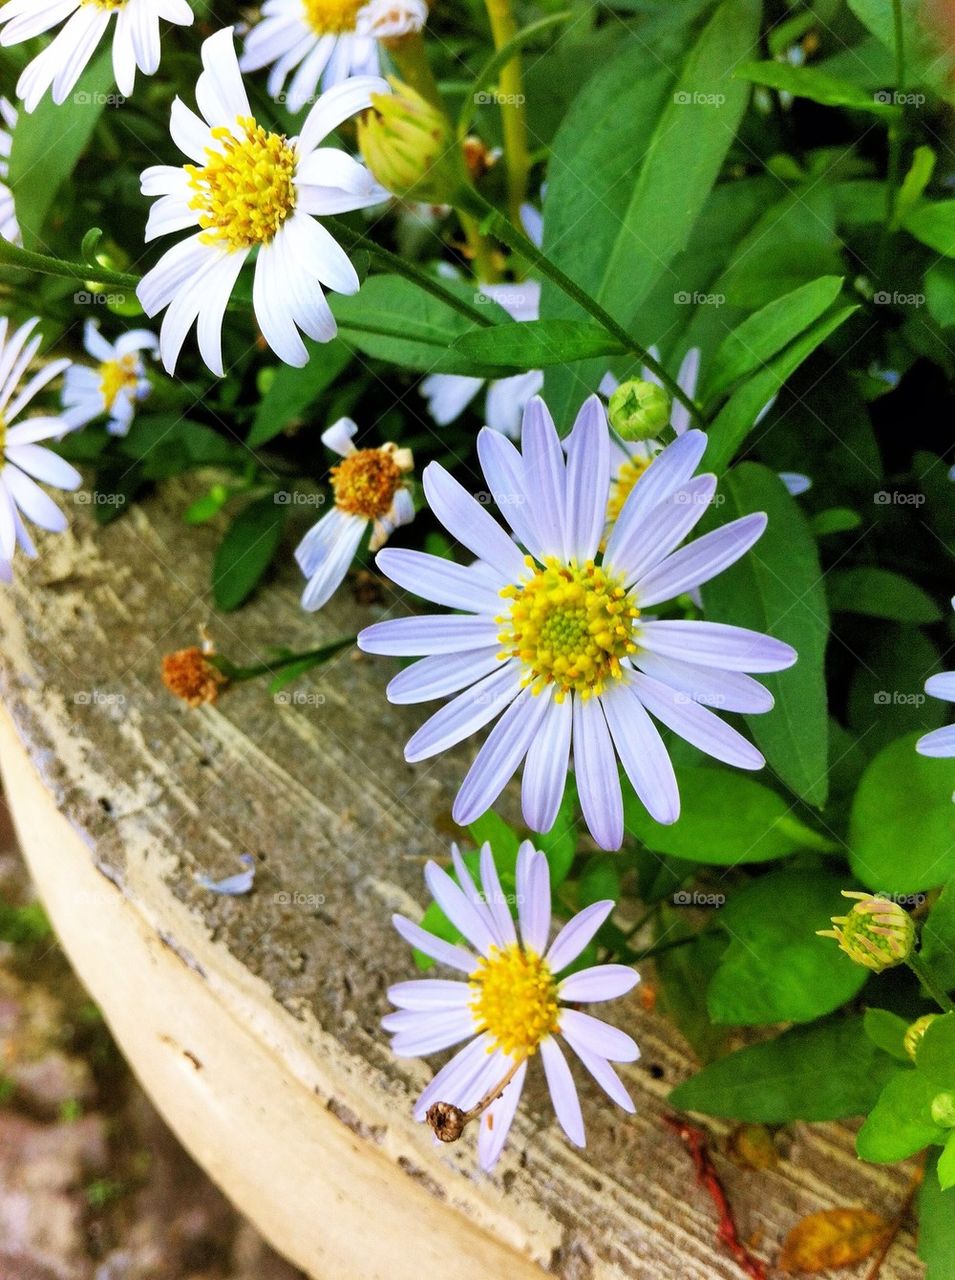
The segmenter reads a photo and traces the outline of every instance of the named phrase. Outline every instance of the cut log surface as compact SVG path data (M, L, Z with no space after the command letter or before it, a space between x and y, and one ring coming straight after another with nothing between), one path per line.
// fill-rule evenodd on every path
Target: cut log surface
M669 1090L695 1069L692 1055L665 1017L644 1011L636 995L616 1004L610 1016L636 1037L643 1057L621 1071L638 1107L630 1118L578 1072L589 1145L577 1151L560 1134L536 1066L502 1161L491 1178L476 1170L473 1135L443 1148L410 1116L414 1099L433 1074L435 1061L395 1060L379 1027L389 982L415 977L411 954L388 923L396 909L418 918L427 901L421 872L427 857L447 858L451 798L473 748L416 767L404 764L401 746L422 718L421 709L391 707L383 694L393 663L347 652L274 697L261 680L228 689L216 705L191 711L163 689L158 672L163 653L196 643L198 626L207 623L221 651L240 664L261 660L275 644L305 649L354 631L381 615L381 606L357 604L346 587L318 616L303 615L292 557L253 602L235 614L215 616L207 583L219 528L187 528L181 514L198 488L170 485L104 529L95 529L89 505L75 505L70 533L44 540L37 563L17 562L15 585L0 594L3 714L0 742L4 779L26 857L65 948L145 1087L186 1147L277 1248L316 1280L525 1279L546 1274L573 1280L636 1276L640 1280L738 1280L742 1273L717 1242L713 1204L696 1184L686 1151L661 1122ZM784 1157L775 1171L745 1171L716 1155L744 1240L771 1262L785 1234L802 1216L822 1208L857 1204L893 1217L906 1192L909 1172L859 1164L849 1125L796 1126L781 1136ZM198 886L196 875L232 875L245 852L256 859L253 892L229 899ZM902 1231L881 1271L882 1280L915 1280L923 1274L909 1230ZM316 509L302 508L290 531L290 545ZM712 1124L715 1148L729 1126Z

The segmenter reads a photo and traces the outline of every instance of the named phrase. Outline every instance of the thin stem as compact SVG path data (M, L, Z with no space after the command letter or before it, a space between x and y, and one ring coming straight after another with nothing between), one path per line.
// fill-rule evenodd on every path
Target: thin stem
M901 165L902 147L905 122L904 105L901 99L905 86L905 54L902 0L892 0L896 73L896 88L898 111L888 124L888 148L885 215L881 233L878 258L880 279L884 276L888 260L888 251L901 179Z
M511 222L472 187L464 187L455 195L453 203L478 218L498 236L503 243L530 262L591 316L629 352L636 355L658 378L674 399L686 407L695 423L701 424L703 419L700 409L648 350L638 343L631 334L557 266Z
M694 934L687 935L669 942L660 943L650 947L636 956L634 960L634 965L691 943L701 937L714 931L715 926L709 925Z
M392 271L412 281L424 290L481 327L490 327L494 322L474 306L447 289L440 280L429 275L405 259L378 245L352 229L338 218L327 218L326 223L345 243L348 249L364 249L372 259L377 261Z
M242 682L264 675L273 675L291 666L310 661L315 665L330 659L343 650L354 645L357 640L357 636L348 636L315 649L284 655L268 661L243 667L236 665L220 654L207 654L207 661L218 669L232 683Z
M98 284L113 285L134 290L140 282L138 277L97 265L63 260L48 255L26 250L0 238L0 264L44 274L81 282L93 281Z
M519 226L521 207L526 197L530 161L521 56L517 53L501 70L499 81L499 100L508 184L508 206L512 222ZM499 50L514 40L519 32L510 0L485 0L495 49Z
M915 975L921 984L943 1011L947 1013L955 1011L955 1005L943 987L939 986L929 968L918 953L913 951L906 959L906 963Z

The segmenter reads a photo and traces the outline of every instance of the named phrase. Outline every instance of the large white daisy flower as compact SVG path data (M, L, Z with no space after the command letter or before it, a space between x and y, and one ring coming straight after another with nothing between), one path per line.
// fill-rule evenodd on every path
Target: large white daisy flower
M20 381L36 355L43 339L33 332L40 320L33 318L8 337L9 319L3 316L0 320L0 580L11 581L12 561L18 543L30 558L37 554L24 522L25 518L51 532L62 532L67 524L64 514L35 481L72 491L82 483L79 472L51 450L41 447L39 441L61 437L71 426L59 416L37 416L18 423L18 418L37 394L70 365L69 359L59 359L46 364L20 387Z
M583 815L598 845L613 850L623 842L623 811L616 756L652 817L669 824L679 817L679 793L669 755L648 713L716 759L751 770L763 766L763 756L741 735L706 708L752 713L770 710L773 696L744 672L780 671L797 660L792 647L757 632L705 620L655 620L646 611L711 579L749 550L766 526L765 514L746 515L675 550L707 510L716 488L715 475L693 476L707 443L703 432L689 430L659 454L625 503L600 557L612 466L605 409L595 395L582 407L565 453L545 404L535 397L524 414L521 453L502 434L485 429L478 436L478 452L488 488L527 552L526 556L490 513L438 464L432 462L422 476L429 504L452 536L479 558L481 572L413 550L384 549L376 563L397 585L461 614L400 618L373 625L359 635L359 647L372 653L426 657L391 680L387 693L393 702L412 703L458 694L407 742L405 758L414 763L448 749L500 716L464 780L453 807L454 821L467 825L490 807L523 761L523 816L533 831L548 831L553 824L563 792L571 749Z
M532 370L502 379L491 380L461 375L433 374L424 379L420 387L421 394L425 397L430 415L439 426L446 426L458 417L486 385L485 421L487 425L513 439L518 438L522 415L527 404L543 388L544 374L539 370ZM514 284L480 285L481 294L499 304L515 321L524 322L539 319L540 283L535 281L525 281Z
M330 471L335 505L309 531L296 549L295 557L308 581L302 597L302 607L313 612L324 605L344 578L368 526L372 523L371 551L382 547L396 528L410 522L414 516L414 505L404 477L413 467L412 451L389 443L379 448L357 449L352 440L358 429L353 420L342 418L322 434L322 442L344 459Z
M160 197L152 209L146 231L146 240L197 225L202 230L174 246L142 280L136 293L149 317L168 307L159 336L163 365L172 374L188 330L196 321L200 353L212 372L222 376L221 329L225 309L244 261L257 249L252 308L265 340L281 360L302 367L309 357L298 330L317 341L330 341L338 330L321 286L352 295L359 290L359 279L344 250L314 216L364 208L389 198L364 167L341 150L319 145L341 122L369 106L372 94L390 92L384 80L357 76L322 96L306 118L300 137L290 139L259 126L252 115L235 54L231 27L207 39L202 46L203 71L195 88L202 119L177 98L171 113L172 139L193 162L182 167L154 166L142 173L142 193Z
M119 93L128 98L133 93L137 68L147 75L155 74L161 58L160 19L188 27L195 17L187 0L8 0L0 9L0 46L8 47L37 36L68 20L50 44L27 65L20 77L16 90L28 113L33 111L50 86L55 104L63 104L96 50L112 19L116 18L112 46L113 67Z
M84 328L84 345L87 353L97 361L97 367L74 364L66 371L62 396L64 418L73 426L82 426L104 415L108 417L107 428L110 434L124 436L128 434L134 416L137 403L148 397L152 389L143 353L157 354L159 345L156 335L146 330L131 330L120 336L113 345L100 334L98 322L88 320Z
M611 1099L630 1113L635 1107L611 1063L635 1061L640 1052L630 1035L569 1005L610 1000L628 993L640 978L632 968L616 964L593 966L559 979L559 974L575 961L613 910L613 901L596 902L571 918L548 947L551 918L550 876L546 856L524 842L515 867L520 937L505 898L488 844L480 854L481 886L476 887L455 845L451 850L458 883L432 861L424 873L430 893L469 945L455 945L438 938L401 915L392 919L404 940L441 963L469 976L466 981L431 979L403 982L389 987L388 996L399 1011L385 1016L382 1026L393 1035L391 1048L399 1056L415 1057L435 1053L466 1040L470 1042L441 1069L419 1097L414 1113L417 1120L429 1119L438 1134L450 1141L470 1119L479 1119L478 1156L481 1167L490 1171L500 1156L519 1102L529 1061L538 1051L557 1117L568 1138L579 1147L585 1145L584 1123L575 1084L556 1036L560 1036ZM454 1112L450 1134L445 1120L449 1108Z
M6 127L0 127L0 238L15 244L22 244L22 238L16 215L13 194L5 180L9 178L9 163L12 147L12 132L17 123L18 113L7 98L0 96L0 118Z
M262 7L262 18L247 34L240 63L242 71L255 71L269 65L268 93L284 102L293 115L315 100L320 81L326 90L355 75L377 75L380 69L378 40L397 38L423 29L429 12L424 0L358 0L266 0ZM283 91L290 76L287 91Z
M930 757L955 757L955 725L948 725L923 735L916 743L916 749L920 754ZM925 692L931 696L949 702L955 702L955 672L943 672L930 677L925 684ZM955 609L955 597L951 603Z

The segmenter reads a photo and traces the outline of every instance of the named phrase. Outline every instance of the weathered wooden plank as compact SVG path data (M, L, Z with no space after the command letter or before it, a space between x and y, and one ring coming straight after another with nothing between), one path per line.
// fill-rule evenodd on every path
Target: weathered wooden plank
M461 759L406 767L399 749L420 715L388 705L382 692L390 664L346 653L275 701L260 682L231 689L216 706L189 712L162 689L157 672L163 652L196 642L197 626L208 622L220 647L239 663L263 658L272 643L308 648L369 622L375 609L341 597L315 618L300 613L292 568L239 615L213 617L206 583L215 531L182 526L186 490L172 485L112 526L96 531L80 507L72 533L46 541L37 565L18 564L17 585L0 595L0 688L7 711L0 737L0 759L25 851L62 940L140 1078L184 1143L275 1246L316 1278L471 1276L732 1280L740 1271L715 1247L711 1206L694 1186L685 1154L659 1123L668 1091L693 1065L673 1027L629 999L618 1015L642 1046L643 1059L622 1072L639 1105L627 1118L581 1080L589 1147L578 1153L560 1137L539 1079L528 1091L507 1152L493 1179L476 1173L470 1143L440 1149L410 1116L412 1099L432 1073L423 1063L394 1061L378 1027L388 982L412 975L408 950L386 923L396 907L416 914L424 904L422 861L447 852L453 779L461 777ZM902 1172L859 1165L846 1126L796 1127L787 1156L773 1173L724 1169L743 1230L772 1258L785 1231L805 1213L837 1204L863 1204L891 1215L905 1192ZM230 874L245 851L258 861L254 893L239 899L216 897L196 886L194 873ZM916 1280L923 1272L904 1233L883 1272L885 1280Z

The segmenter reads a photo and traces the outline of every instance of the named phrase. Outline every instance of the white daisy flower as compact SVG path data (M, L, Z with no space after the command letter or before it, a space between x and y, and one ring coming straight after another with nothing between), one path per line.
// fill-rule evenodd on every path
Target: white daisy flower
M8 0L0 9L0 46L7 47L34 38L69 19L49 45L26 66L15 89L28 113L32 112L51 85L53 101L59 105L66 100L96 50L112 19L116 17L112 46L113 71L120 94L128 98L133 93L137 68L147 75L155 74L161 58L160 19L188 27L195 18L187 0Z
M546 405L535 397L524 414L521 452L502 435L484 428L477 439L486 485L528 556L483 506L437 463L429 464L422 479L431 508L453 537L485 563L494 583L449 560L410 550L385 548L376 559L381 570L402 588L462 613L393 619L371 626L358 637L365 652L426 657L394 678L387 689L392 702L411 703L458 694L414 735L404 750L409 763L426 759L459 743L500 715L464 780L453 807L455 822L469 824L490 807L523 761L523 818L537 832L551 829L563 792L571 749L584 819L599 846L616 850L623 840L623 810L616 756L652 817L669 824L679 817L679 793L669 755L647 711L690 743L721 761L752 770L763 766L763 757L745 738L706 708L752 713L769 711L773 696L744 672L776 672L797 660L792 647L754 631L707 621L653 619L647 611L708 581L747 552L765 529L765 514L749 514L676 549L707 510L716 488L715 475L693 476L707 443L702 431L689 430L659 454L623 506L598 563L610 485L611 451L605 410L596 395L585 402L564 452Z
M128 434L137 404L150 394L153 386L147 375L144 353L158 354L159 344L155 335L145 330L131 330L124 334L113 345L100 334L98 322L88 320L84 328L84 345L88 354L98 362L96 368L74 363L66 372L62 394L63 416L73 426L82 426L104 415L108 417L107 428L110 434L124 436Z
M595 902L572 918L547 947L552 916L548 859L525 841L519 852L516 871L519 936L502 890L489 845L480 854L481 885L476 887L456 846L451 850L458 883L431 861L424 873L431 895L464 937L466 946L443 941L401 915L392 919L404 940L436 960L468 976L466 981L427 979L393 984L387 995L399 1011L386 1016L381 1025L392 1034L392 1050L399 1056L415 1057L435 1053L468 1039L469 1043L441 1069L420 1096L413 1114L418 1121L428 1119L438 1136L453 1141L471 1119L479 1119L478 1156L482 1169L491 1170L500 1156L518 1106L529 1061L538 1051L558 1121L572 1143L585 1146L584 1124L576 1086L556 1036L560 1036L611 1099L630 1113L635 1106L611 1063L635 1061L640 1053L630 1035L569 1005L610 1000L626 994L640 980L634 969L618 964L591 966L559 980L559 974L575 961L613 910L613 901Z
M923 735L916 743L916 750L924 756L937 758L955 756L955 725L948 725ZM955 672L943 672L929 678L924 685L925 692L931 696L949 702L955 702ZM955 609L955 597L951 603Z
M343 580L370 522L373 528L369 548L374 551L383 546L395 529L414 519L414 504L404 476L414 467L411 450L388 443L378 448L357 449L352 441L358 429L352 420L343 417L322 434L322 442L344 459L330 471L335 505L307 533L295 551L296 560L308 581L301 600L304 610L315 611L325 604Z
M240 64L247 73L271 65L267 88L272 97L284 101L293 115L315 100L320 81L325 91L355 75L376 75L380 72L379 41L398 38L424 29L429 11L424 0L355 0L266 0L262 7L262 19L252 27L246 38Z
M40 319L32 318L8 337L9 320L0 316L0 580L9 582L12 577L12 562L17 544L32 558L37 553L24 522L24 518L51 532L62 532L67 526L66 517L36 481L61 489L74 490L82 483L79 472L54 452L39 445L39 441L62 437L71 427L60 416L36 416L18 423L17 419L37 394L70 365L69 359L59 359L46 364L20 387L21 380L39 350L42 335L32 335Z
M16 216L13 193L5 182L9 175L9 161L12 149L12 133L17 123L18 113L6 97L0 96L0 118L6 127L0 127L0 238L18 245L22 243L21 233Z
M290 139L259 126L252 115L235 54L231 27L207 39L202 46L203 71L195 88L202 119L177 98L172 109L171 134L178 147L195 162L180 167L154 166L142 173L143 194L160 197L152 209L146 231L146 240L197 225L202 229L170 250L142 280L136 294L149 317L168 307L159 336L163 365L172 374L188 330L196 321L200 353L211 370L222 377L221 330L225 308L244 262L256 250L253 302L255 317L267 343L288 365L303 366L309 357L298 330L317 341L330 341L338 330L321 286L348 294L358 292L359 279L344 250L314 216L364 208L389 198L364 167L341 150L319 145L343 121L369 106L372 94L390 92L384 80L357 76L322 96L306 118L300 137Z
M513 439L517 439L524 410L529 401L542 390L544 379L543 370L533 370L502 379L490 380L462 375L432 374L423 380L419 389L427 401L429 413L438 426L446 426L457 418L486 385L485 424ZM480 285L481 294L497 303L517 322L536 321L539 316L540 282L528 281L512 284Z

